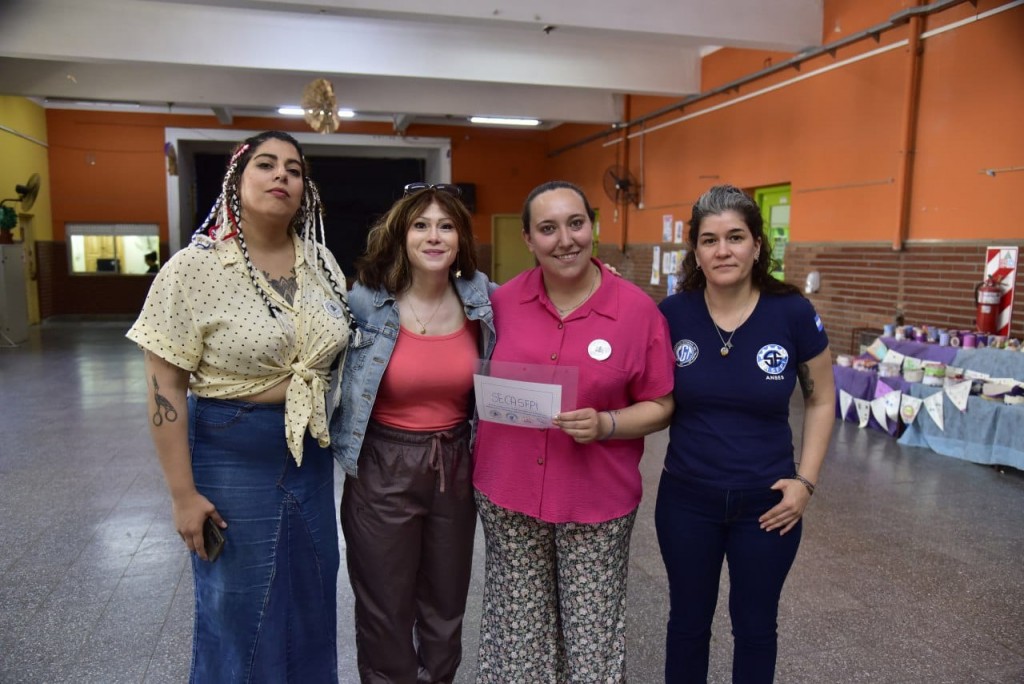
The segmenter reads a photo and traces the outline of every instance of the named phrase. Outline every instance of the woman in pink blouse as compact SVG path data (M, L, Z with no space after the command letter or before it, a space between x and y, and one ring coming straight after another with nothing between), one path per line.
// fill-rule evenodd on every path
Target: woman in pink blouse
M667 325L652 299L635 285L614 276L592 255L594 213L582 191L570 183L555 180L535 188L527 198L523 213L524 239L540 265L499 288L492 296L498 340L492 360L575 368L578 375L577 408L557 414L549 429L535 429L481 421L475 452L474 488L486 540L486 581L481 631L478 682L625 681L625 597L630 534L641 495L640 461L644 436L668 425L673 408L673 363Z

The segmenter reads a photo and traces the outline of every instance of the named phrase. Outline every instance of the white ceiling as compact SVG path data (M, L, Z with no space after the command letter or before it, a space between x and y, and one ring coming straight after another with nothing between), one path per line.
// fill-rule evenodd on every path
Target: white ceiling
M699 91L700 54L715 45L795 52L821 43L823 0L349 0L0 0L0 93L48 100L47 106L98 106L74 104L92 101L136 103L145 111L214 111L223 123L238 115L269 114L279 106L299 103L305 83L322 76L332 82L340 107L355 109L362 118L392 120L400 130L412 121L463 123L468 115L501 115L539 118L548 126L566 122L610 124L623 119L622 94L654 94L680 98Z

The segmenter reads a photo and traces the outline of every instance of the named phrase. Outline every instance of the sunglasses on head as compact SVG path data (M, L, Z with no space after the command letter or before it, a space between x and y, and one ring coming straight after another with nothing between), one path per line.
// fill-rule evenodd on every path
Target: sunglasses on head
M461 198L462 192L458 185L441 183L439 184L434 184L423 182L414 182L404 186L404 195L407 196L425 190L432 190L449 194L457 198Z

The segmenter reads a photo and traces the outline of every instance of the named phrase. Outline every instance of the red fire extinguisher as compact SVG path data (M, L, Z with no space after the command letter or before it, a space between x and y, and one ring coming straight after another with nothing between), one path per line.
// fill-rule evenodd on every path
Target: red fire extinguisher
M1002 288L990 277L976 287L976 327L979 332L990 334L996 333L998 327L998 320L1000 308L1000 302L1002 295Z

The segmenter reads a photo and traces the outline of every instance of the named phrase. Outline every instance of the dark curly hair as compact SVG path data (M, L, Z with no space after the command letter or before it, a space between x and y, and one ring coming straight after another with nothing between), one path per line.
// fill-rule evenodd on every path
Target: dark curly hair
M704 272L697 268L695 252L701 224L705 217L720 215L728 211L734 211L741 217L754 239L760 241L758 258L753 265L751 276L754 286L763 293L774 294L802 294L796 286L779 280L772 275L778 264L773 260L768 242L765 236L761 209L751 197L735 186L725 184L711 187L693 204L688 234L689 248L682 264L682 278L678 287L681 292L706 288L707 283Z

